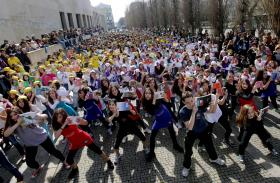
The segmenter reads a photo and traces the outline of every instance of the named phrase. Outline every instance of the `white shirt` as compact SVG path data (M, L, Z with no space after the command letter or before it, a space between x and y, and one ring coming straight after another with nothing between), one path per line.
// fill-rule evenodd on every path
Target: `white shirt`
M255 63L255 66L257 70L264 70L265 65L266 61L262 60L260 62L256 59L254 63Z
M217 107L215 112L213 113L206 112L204 113L205 117L206 120L210 123L214 123L218 122L219 118L222 116L222 112L217 103ZM216 96L215 95L211 95L211 100L214 101L216 100Z

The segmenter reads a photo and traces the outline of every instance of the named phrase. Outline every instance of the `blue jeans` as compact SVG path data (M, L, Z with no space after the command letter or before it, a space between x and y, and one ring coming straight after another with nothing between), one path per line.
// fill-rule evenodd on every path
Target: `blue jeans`
M24 149L23 146L22 146L14 135L10 135L9 137L4 137L4 142L8 143L10 142L13 146L14 144L14 146L17 150L21 156L25 155Z
M0 163L4 169L5 169L10 172L10 173L16 177L18 182L21 181L23 181L23 176L14 165L10 163L6 156L1 148L0 149Z

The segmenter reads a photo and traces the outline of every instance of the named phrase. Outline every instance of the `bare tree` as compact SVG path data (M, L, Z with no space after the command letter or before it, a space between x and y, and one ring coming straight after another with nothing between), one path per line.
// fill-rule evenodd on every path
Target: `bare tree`
M228 18L227 14L228 8L228 0L208 0L210 1L209 14L210 22L215 30L216 36L217 34L219 35L224 34L225 29Z
M265 11L268 17L268 19L272 29L277 36L280 37L280 0L262 0L262 4Z
M249 3L250 0L238 0L237 5L237 13L238 11L237 22L239 24L244 25L245 21L246 22L249 9L249 5L250 1Z
M178 2L179 4L178 0L172 0L172 7L171 5L172 9L172 23L175 27L179 27L179 13L181 13L177 10L179 9L178 6L179 5Z

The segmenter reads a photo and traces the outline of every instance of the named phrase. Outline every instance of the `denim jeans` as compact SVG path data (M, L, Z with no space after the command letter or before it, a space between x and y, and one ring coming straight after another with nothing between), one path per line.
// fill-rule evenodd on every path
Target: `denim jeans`
M24 154L25 154L23 146L22 146L14 135L10 135L9 137L4 137L4 142L8 143L10 142L13 146L14 144L14 146L22 157Z
M17 181L21 181L23 180L23 176L14 165L10 163L6 156L1 148L0 149L0 163L4 169L6 169L8 171L17 178Z

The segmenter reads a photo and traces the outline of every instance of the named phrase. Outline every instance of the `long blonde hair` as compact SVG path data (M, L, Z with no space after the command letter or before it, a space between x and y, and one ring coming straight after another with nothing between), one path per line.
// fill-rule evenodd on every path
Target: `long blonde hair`
M253 106L247 104L243 106L242 106L239 113L238 114L236 118L236 122L238 125L239 126L244 126L246 124L248 116L248 112L250 108L253 108Z

